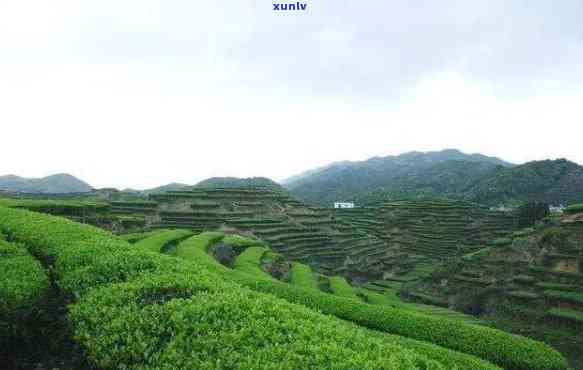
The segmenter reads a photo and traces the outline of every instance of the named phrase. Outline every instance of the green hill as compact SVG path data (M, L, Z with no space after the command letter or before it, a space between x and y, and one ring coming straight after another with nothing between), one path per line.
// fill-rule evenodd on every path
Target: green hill
M67 174L57 174L45 177L33 179L29 178L24 178L13 175L0 176L0 190L11 192L24 193L37 193L54 194L77 193L85 193L90 192L93 190L90 185L71 175Z
M457 194L480 178L500 167L508 167L512 165L499 159L476 154L469 155L452 149L436 152L412 152L397 156L377 157L359 162L341 162L327 166L319 170L309 172L283 181L286 188L301 199L330 207L334 201L355 201L359 204L394 198Z
M488 175L478 181L463 192L464 197L485 204L494 204L507 203L515 201L522 201L537 200L556 205L577 203L583 201L583 167L564 159L554 160L536 161L509 168L498 168Z
M375 204L393 199L433 197L443 197L466 200L487 205L514 204L529 201L543 201L554 205L575 203L583 201L583 167L563 159L530 162L522 165L514 166L493 158L477 155L467 155L452 149L440 152L418 153L409 153L394 157L374 158L361 162L341 162L295 177L283 182L288 190L297 197L311 203L330 207L335 201L353 201L360 205Z

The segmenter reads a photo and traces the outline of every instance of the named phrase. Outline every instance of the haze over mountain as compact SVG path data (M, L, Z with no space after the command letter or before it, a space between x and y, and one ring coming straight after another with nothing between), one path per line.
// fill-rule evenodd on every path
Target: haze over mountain
M57 174L41 178L25 178L13 175L0 176L0 190L13 192L32 193L45 193L49 194L66 193L80 193L89 192L93 190L91 186L85 182L69 174Z
M476 154L466 154L454 148L435 152L411 152L396 156L376 157L360 162L340 162L288 178L282 182L287 189L300 198L310 202L329 206L335 201L355 201L359 203L373 203L393 198L434 196L465 199L491 205L526 200L542 200L555 204L574 202L583 199L583 168L575 163L564 160L531 162L517 166L497 158Z

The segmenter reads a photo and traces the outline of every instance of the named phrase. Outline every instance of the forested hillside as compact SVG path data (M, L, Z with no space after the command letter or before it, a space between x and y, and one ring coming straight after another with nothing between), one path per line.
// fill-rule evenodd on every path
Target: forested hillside
M527 201L543 201L554 205L575 203L583 201L583 167L564 159L556 160L537 161L515 166L494 158L477 155L467 155L455 150L446 150L441 152L419 153L409 153L394 157L374 158L361 162L344 162L326 167L321 170L312 171L283 182L288 190L299 198L312 203L330 207L335 201L353 201L360 205L374 204L394 199L434 197L461 199L492 206L504 204L516 204Z
M531 200L544 201L553 205L578 203L583 200L583 167L564 159L556 160L535 161L510 168L498 168L487 176L482 178L463 192L463 197L485 204L495 204Z
M335 201L345 200L360 203L371 203L378 200L391 198L456 194L468 187L476 180L500 167L510 167L510 164L499 159L476 154L468 155L456 150L446 150L438 152L412 152L397 156L377 157L361 162L342 162L328 166L318 171L313 171L283 181L284 186L298 197L309 202L329 206Z

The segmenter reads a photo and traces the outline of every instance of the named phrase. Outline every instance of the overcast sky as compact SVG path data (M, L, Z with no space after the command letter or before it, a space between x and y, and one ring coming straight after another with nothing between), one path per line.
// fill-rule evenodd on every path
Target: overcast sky
M170 182L194 183L210 176L267 176L277 180L337 160L358 160L416 150L454 148L496 156L517 163L538 159L564 157L583 164L583 0L465 1L307 0L308 12L274 13L272 1L86 0L1 0L0 11L0 174L12 173L33 178L59 172L70 172L96 187L147 188Z

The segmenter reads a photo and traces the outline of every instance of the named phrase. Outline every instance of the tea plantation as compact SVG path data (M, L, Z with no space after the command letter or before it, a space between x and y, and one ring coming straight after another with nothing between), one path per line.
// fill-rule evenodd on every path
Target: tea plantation
M195 188L151 195L148 200L101 203L89 199L73 201L0 200L0 228L4 241L0 262L5 267L0 296L8 303L0 307L3 348L19 348L14 368L27 368L31 363L18 360L29 352L43 352L41 362L51 363L52 359L67 359L63 368L129 369L234 368L443 368L568 369L567 359L547 344L558 347L578 369L576 350L581 308L579 257L572 244L517 260L505 251L519 241L540 235L539 229L517 230L513 214L493 211L469 202L433 199L391 201L380 206L336 210L307 206L283 192L259 188ZM569 241L576 239L579 222L577 208L573 206L556 229L570 231ZM487 304L474 304L476 297L494 291L509 304L496 305L495 315ZM545 336L518 323L540 319L549 324ZM545 237L553 246L566 237L558 230ZM536 315L524 316L519 307L537 303ZM95 226L90 214L116 221ZM0 363L10 357L12 352L0 351ZM494 273L483 273L490 266L499 266ZM498 289L502 281L512 281L512 285ZM523 321L513 318L520 311Z
M147 369L162 368L346 368L453 368L566 369L568 364L560 354L542 343L486 327L431 316L389 306L368 304L346 296L351 287L344 281L330 282L332 294L279 281L265 273L258 264L268 249L261 245L245 247L236 257L232 268L220 264L206 251L225 237L219 232L188 236L188 232L170 236L170 232L155 233L131 244L103 230L56 217L16 209L0 208L0 231L13 243L21 243L35 259L23 255L36 282L24 288L17 279L10 279L2 294L3 299L11 297L8 292L23 289L31 292L24 300L19 293L11 304L17 307L30 307L43 293L48 277L60 295L66 297L67 319L72 338L90 366L106 369L133 368ZM3 327L20 325L20 316L2 315ZM13 259L18 247L10 247L10 253L2 253L2 259ZM2 341L11 341L8 331L3 330ZM179 241L174 247L166 245Z
M477 315L494 326L542 340L553 345L567 355L574 367L579 368L583 366L583 296L583 212L575 210L568 212L562 217L552 217L532 228L524 229L514 233L508 238L496 239L476 252L469 253L459 258L450 260L421 281L409 287L413 296L428 295L442 301L449 302L450 306L458 310Z

